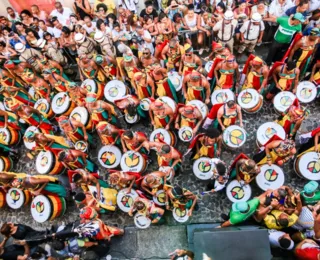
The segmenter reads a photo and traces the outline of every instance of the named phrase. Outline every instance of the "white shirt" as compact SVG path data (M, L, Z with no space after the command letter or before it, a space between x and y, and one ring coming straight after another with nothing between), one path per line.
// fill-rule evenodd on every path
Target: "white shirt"
M309 10L307 11L312 12L315 10L320 8L320 1L318 0L309 0Z
M96 22L90 22L92 23L91 26L92 27L88 27L85 23L83 26L83 27L87 32L89 35L93 32L97 31L96 30Z
M61 13L56 10L56 9L51 12L50 15L52 17L56 16L61 24L64 24L62 25L68 24L70 17L70 16L73 12L70 8L66 7L63 7L63 12Z
M277 248L281 248L285 250L292 250L294 247L294 243L291 239L291 244L289 248L287 249L281 247L279 242L279 238L287 233L284 233L284 232L271 229L272 230L268 230L269 234L269 240L271 247Z
M53 37L54 33L54 32L52 27L47 27L47 31L46 32L50 33ZM44 32L41 28L38 33L40 38L43 38Z
M219 40L228 41L232 39L236 28L238 23L237 20L234 19L230 22L232 23L226 24L224 26L224 34L222 37L222 24L224 20L219 21L213 28L213 31L218 31L218 36ZM232 27L232 32L231 30Z
M53 34L55 38L60 38L62 31L59 29L54 27L53 30Z
M223 2L226 7L231 10L233 4L233 0L218 0L216 1L216 5L217 7L219 3L222 2Z
M8 19L10 22L14 22L21 21L19 14L16 12L15 13L15 18L12 18L9 14L7 15Z
M260 28L259 25L254 25L252 21L250 27L249 33L248 31L250 22L250 20L249 20L245 22L244 23L240 29L240 32L244 34L244 38L247 40L254 40L258 38L260 33L260 32L265 30L265 27L263 21L260 22Z
M284 16L287 9L292 8L290 7L294 6L294 5L291 0L287 0L284 5L280 5L278 1L279 0L273 0L270 5L269 8L269 14L274 16L279 17Z
M119 6L122 5L122 7L130 11L132 11L136 13L137 13L137 9L136 5L137 5L139 1L137 0L118 0L118 4Z
M138 50L141 51L145 48L151 49L150 50L151 54L155 53L154 52L154 48L152 42L145 42L142 44L138 44ZM150 34L147 30L144 30L143 38L145 39L149 39L151 40L152 38ZM138 36L141 37L141 35Z

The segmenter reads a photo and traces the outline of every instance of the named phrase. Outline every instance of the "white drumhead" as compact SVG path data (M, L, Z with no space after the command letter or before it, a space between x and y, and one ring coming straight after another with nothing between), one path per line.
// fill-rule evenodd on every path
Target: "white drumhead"
M252 192L251 187L248 185L243 185L236 180L232 180L227 186L226 190L226 194L228 198L231 202L244 202L250 199Z
M66 92L60 92L53 97L51 106L53 111L55 114L60 115L66 112L69 108L71 104L70 98Z
M113 145L105 145L107 146L103 146L99 151L98 156L99 163L105 168L116 168L120 163L122 154L119 148Z
M43 223L49 220L52 214L52 206L50 201L49 198L43 195L37 195L33 200L31 204L31 214L34 220L40 223Z
M23 190L22 190L15 188L11 188L6 194L6 201L8 206L13 209L18 209L22 207L24 205L26 198L24 193Z
M257 139L260 145L263 146L270 140L270 138L276 135L283 139L285 139L286 135L285 131L282 126L281 127L278 123L272 122L266 122L259 127L256 133L257 137Z
M150 141L155 142L159 142L161 140L163 142L164 142L169 145L172 145L172 138L170 134L167 130L162 128L157 128L159 129L154 130L151 134L149 138Z
M298 99L301 103L309 103L313 101L316 98L317 94L317 89L315 85L312 82L308 81L303 81L298 84L297 89L296 95Z
M294 101L296 97L292 92L287 91L283 91L279 93L274 97L273 103L276 110L282 113L287 111L287 109L291 106Z
M242 108L246 109L250 109L254 108L258 104L260 100L260 96L258 92L254 89L248 88L250 89L246 89L240 92L237 99L238 103Z
M189 218L188 213L188 209L173 208L172 214L173 214L174 219L178 222L183 223L187 221L188 221Z
M50 106L49 102L45 99L38 99L34 106L34 108L38 110L43 113L47 114L50 110Z
M108 82L105 87L104 90L104 95L107 100L112 103L117 99L124 97L126 94L127 89L124 83L118 80L113 80L109 82Z
M165 96L161 97L160 96L157 100L162 102L168 105L173 111L175 114L177 106L174 100L169 97Z
M299 171L303 177L309 180L313 180L316 181L320 180L320 161L318 153L314 152L310 152L303 154L300 158L298 163L298 167Z
M24 145L25 145L27 149L31 150L36 146L36 142L27 142L24 138ZM27 128L25 134L25 135L29 132L40 133L40 132L38 128L34 126L31 126Z
M2 158L0 156L0 172L4 171L5 167L5 164Z
M150 106L151 102L152 101L148 98L143 98L142 100L141 98L140 105L141 109L145 111L149 111Z
M109 197L108 201L106 197L105 199L104 192L104 188L101 187L100 190L100 198L99 202L102 204L111 206L112 205L115 203L113 202L111 197L110 199ZM97 193L97 188L96 186L88 185L89 190L94 197L97 198L98 192Z
M125 172L139 172L143 171L146 164L145 165L145 160L142 155L138 152L130 151L128 151L122 155L121 162L121 169Z
M10 108L10 105L14 104L13 103L11 100L9 103L8 98L4 98L4 102L3 103L6 111L11 111L12 112Z
M149 227L151 224L151 219L142 214L138 213L136 214L135 214L134 218L134 222L137 228L141 229L145 229Z
M212 162L211 158L207 157L202 157L193 162L193 172L197 178L201 179L202 180L210 180L213 175L214 164Z
M125 119L127 123L132 124L136 123L137 122L139 118L138 114L133 115L135 116L130 116L129 114L125 114Z
M187 105L192 105L197 107L201 113L202 114L202 118L205 119L207 117L208 113L208 108L206 104L199 100L192 100L187 103Z
M172 176L174 172L174 168L173 170L170 166L161 166L160 168L159 166L159 171L166 173L167 173L167 180L170 181L171 181Z
M182 88L183 77L178 74L177 72L173 71L172 71L168 73L168 78L174 86L177 92L181 90Z
M273 164L270 166L266 164L260 167L261 171L256 177L256 182L259 187L263 190L265 191L268 189L272 189L274 190L280 188L284 183L285 179L284 174L281 168L277 165Z
M89 92L97 93L97 86L94 80L90 79L87 79L83 81L81 85L81 87L85 89Z
M73 109L70 115L70 118L72 118L77 121L82 123L82 124L86 126L87 122L88 124L89 114L86 108L84 107L77 107Z
M6 109L3 102L0 102L0 110L5 111L6 111Z
M38 98L37 94L36 96L36 92L34 88L34 87L30 87L28 91L28 94L35 100L39 99Z
M243 146L246 141L246 133L244 129L239 126L235 125L231 125L224 130L223 135L223 139L225 144L229 147L234 149Z
M131 192L127 194L127 190L129 189L124 189L120 190L117 196L117 204L120 210L127 213L130 211L131 206L132 206L135 199L139 196L137 192L133 189L131 189Z
M48 151L41 151L38 155L36 159L36 169L39 174L48 174L52 168L54 161L54 156L52 152Z
M235 96L233 92L229 89L222 89L220 90L216 90L212 93L211 97L211 101L212 105L218 104L221 103L225 103L229 101L230 100L235 100Z
M213 61L208 61L205 65L205 69L207 73L209 73L213 65Z
M166 195L166 194L164 190L159 190L157 191L155 196L153 196L153 200L156 204L160 206L164 206L165 205Z
M9 144L9 143L11 139L11 134L9 130L7 129L9 128L0 128L0 137L1 143L8 144Z
M87 152L88 144L84 141L77 141L74 146L75 149L83 152Z
M193 136L192 128L188 126L183 126L185 127L181 127L178 132L178 135L181 141L186 142L190 142L192 140Z

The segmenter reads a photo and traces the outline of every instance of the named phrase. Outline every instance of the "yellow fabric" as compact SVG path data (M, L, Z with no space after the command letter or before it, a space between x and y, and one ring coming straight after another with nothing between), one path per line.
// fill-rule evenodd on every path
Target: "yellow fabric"
M47 134L43 134L47 137L54 140L57 143L64 146L70 147L67 141L64 137L60 136L58 136Z
M302 49L302 52L296 64L297 67L299 68L301 64L306 58L308 55L310 51L309 49Z
M162 125L160 120L158 116L154 116L155 126L157 128L163 128L163 125Z
M207 147L204 145L201 146L201 147L194 157L194 159L197 159L201 157L207 157L208 153L208 147Z
M166 93L165 89L162 83L157 83L157 95L160 96L158 97L167 96Z
M96 8L98 4L102 3L106 5L107 7L107 12L106 12L107 14L114 13L114 11L116 7L113 0L105 0L101 1L95 0L94 3L94 11L96 11Z
M290 122L290 118L289 115L285 114L287 115L283 116L281 120L276 120L275 122L282 126L282 128L285 124L285 122L289 120Z
M194 87L188 87L187 92L187 101L195 100L197 99L194 94ZM198 87L201 92L203 88L200 86Z
M282 227L277 225L276 220L283 212L278 210L273 210L264 218L264 222L266 226L268 229L272 229L281 230L282 228ZM295 224L299 217L295 214L291 214L293 215L288 215L288 219L289 223L288 227L289 227ZM275 216L272 216L273 215Z
M252 83L253 84L254 73L250 71L247 76L247 80L245 84L243 85L242 90L250 88L254 88L253 87Z
M101 191L102 191L105 201L104 203L98 202L100 207L108 210L115 211L117 203L117 197L118 191L114 189L108 188L106 188L100 187ZM94 198L93 194L92 195Z
M278 157L278 156L273 149L270 153L271 157L272 164L273 163L274 163ZM256 164L258 165L262 165L267 163L267 158L266 156L258 163Z
M314 81L318 81L316 80L320 79L320 70L316 73L315 73L314 77Z

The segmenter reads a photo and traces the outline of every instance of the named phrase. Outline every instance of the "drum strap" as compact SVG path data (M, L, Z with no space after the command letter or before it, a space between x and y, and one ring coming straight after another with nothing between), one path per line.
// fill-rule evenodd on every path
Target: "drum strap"
M248 23L247 31L246 40L249 40L250 42L249 35L252 23L250 19L249 25ZM259 24L259 34L261 31L261 21ZM251 39L254 40L256 39Z

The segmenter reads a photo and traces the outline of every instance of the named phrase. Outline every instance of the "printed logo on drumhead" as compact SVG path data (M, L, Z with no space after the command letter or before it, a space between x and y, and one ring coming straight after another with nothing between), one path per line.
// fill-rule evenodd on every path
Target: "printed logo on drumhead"
M47 104L43 103L41 103L37 106L37 110L41 111L39 112L44 112L45 113L46 112L48 107L47 108Z
M149 103L146 101L141 101L140 105L143 110L149 110Z
M200 162L198 165L199 172L200 170L202 173L206 173L210 171L211 170L211 166L210 162Z
M223 103L227 101L228 97L226 93L222 92L218 93L216 96L216 100L217 98L218 103Z
M192 139L193 134L192 131L191 131L188 129L187 129L183 131L181 135L182 135L182 139L184 140L188 140Z
M303 88L300 92L301 97L305 99L306 99L310 98L312 94L312 90L307 88Z
M241 130L237 129L230 131L230 142L235 145L241 145L239 144L243 143L245 137L243 132Z
M20 199L21 195L20 191L16 190L12 190L10 193L10 197L13 201L14 203L18 201Z
M154 141L159 142L159 141L164 142L164 137L163 133L157 133L154 137Z
M44 167L45 166L48 164L48 160L49 161L47 156L44 156L41 158L40 165Z
M78 141L75 145L75 147L77 150L84 151L86 148L86 144L84 142Z
M240 200L245 196L245 192L243 188L240 186L236 186L232 188L230 192L231 192L231 196L235 199Z
M175 213L178 217L182 217L182 218L186 216L187 212L185 209L175 208Z
M125 162L128 167L134 167L138 165L140 161L140 158L137 154L133 153L131 154L125 158Z
M56 101L56 105L59 107L63 106L64 103L66 99L67 95L63 95L62 97L58 97Z
M269 169L265 171L264 176L267 181L272 182L276 181L278 177L278 173L274 170L273 169Z
M308 169L310 173L314 174L318 174L320 171L320 165L319 161L312 161L308 163L307 168Z
M81 115L78 113L73 113L72 116L73 119L80 122L81 120Z
M44 211L45 207L43 202L39 201L38 201L35 206L34 205L33 203L33 205L37 212L40 213L42 213Z
M166 194L163 192L161 192L161 193L157 195L157 199L159 202L160 203L165 203L166 198Z
M244 92L242 96L241 95L241 99L242 103L247 104L248 104L252 101L252 97L251 93L247 92Z
M171 82L176 88L179 87L180 83L180 82L179 78L171 78L170 80Z
M125 207L130 208L132 206L133 202L133 198L130 196L127 195L123 196L121 200L121 204Z
M86 88L88 92L92 92L92 86L90 85L85 85L85 89Z
M265 136L266 134L267 138L271 138L272 136L276 134L277 131L273 128L267 128L265 132Z
M102 154L100 158L100 159L104 164L109 166L114 164L116 161L116 157L114 153L109 151L107 151L103 153Z
M114 87L113 87L109 89L108 92L111 97L116 97L119 93L119 92L118 88Z
M293 100L288 96L283 96L285 97L281 97L280 100L280 104L284 106L290 106L292 104Z
M1 131L0 134L0 140L2 140L2 141L6 142L6 141L8 137L6 132L5 131Z

